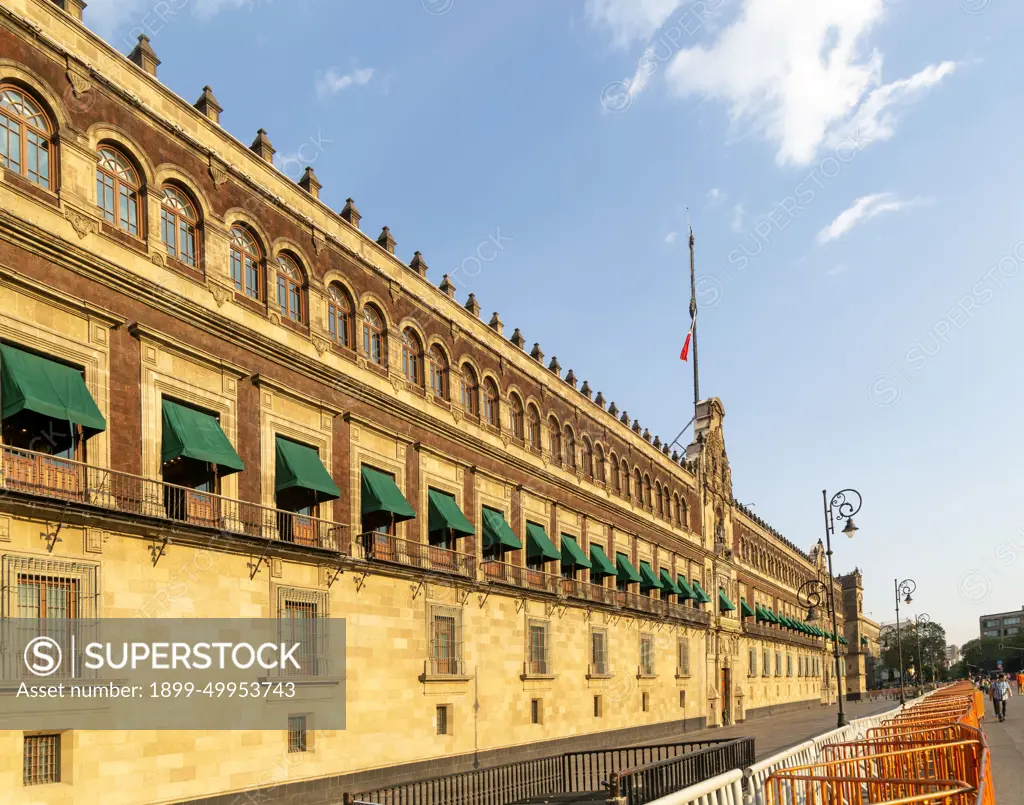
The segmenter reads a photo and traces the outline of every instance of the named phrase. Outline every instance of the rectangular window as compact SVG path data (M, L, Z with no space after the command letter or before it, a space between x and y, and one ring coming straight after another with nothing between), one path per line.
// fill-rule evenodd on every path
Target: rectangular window
M436 727L436 735L451 735L451 705L437 705L435 719Z
M590 673L594 675L605 675L609 674L609 666L607 648L607 630L595 628L591 630L591 666Z
M640 639L640 669L641 675L648 676L655 676L655 646L653 634L641 634Z
M781 652L776 652L775 657L775 676L778 677L782 675L782 657Z
M762 676L767 678L770 674L771 670L770 653L766 648L763 652L762 663Z
M641 703L643 712L649 712L650 704L650 694L647 692L642 692L642 699Z
M293 715L288 718L288 753L307 752L307 740L306 715Z
M243 291L243 279L242 254L233 248L230 253L230 274L231 278L234 283L236 290Z
M300 643L299 650L293 655L301 669L288 672L294 675L311 676L327 672L327 640L324 630L329 615L327 592L281 587L278 590L278 629L281 641Z
M61 742L61 734L24 735L23 772L23 784L27 786L55 783L59 783L61 778L60 758Z
M113 178L97 171L97 202L106 221L113 225L117 224L114 195L115 191L115 183Z
M689 638L685 637L680 637L677 642L677 675L681 677L686 677L690 676L690 651Z
M601 695L594 695L593 700L593 710L595 718L601 718L603 715L603 700Z
M680 691L679 694L679 707L685 710L686 698L686 691Z
M531 724L543 724L543 711L542 700L537 698L531 699Z
M756 649L749 649L749 658L748 677L754 677L757 675L757 653Z
M548 623L543 621L529 621L528 674L546 675L550 674L550 664L548 658Z
M177 251L175 247L176 239L176 227L175 216L167 210L161 209L161 239L166 248L169 255L173 258L177 257Z
M462 608L431 606L429 671L434 675L444 675L459 676L463 674Z

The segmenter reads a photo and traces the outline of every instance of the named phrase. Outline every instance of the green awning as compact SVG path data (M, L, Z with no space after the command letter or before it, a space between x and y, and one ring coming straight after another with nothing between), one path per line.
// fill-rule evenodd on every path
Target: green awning
M862 636L860 641L862 646L867 646L869 642L867 637L866 636Z
M792 620L788 618L785 614L781 614L777 617L779 617L781 624L790 630L795 630L795 625Z
M640 566L640 572L641 580L640 584L641 590L662 589L663 585L649 563L641 559Z
M527 521L526 525L527 541L527 559L532 560L542 559L547 560L556 560L561 559L561 554L549 538L542 526Z
M711 599L703 589L698 580L694 579L692 583L692 587L696 595L696 600L701 604L705 604L710 603Z
M22 411L30 411L55 420L66 421L81 425L89 434L106 430L106 423L87 387L81 372L73 368L6 345L0 345L0 385L2 389L2 418L6 419Z
M416 518L416 513L399 489L391 475L364 465L361 469L361 515L385 513L392 514L395 523Z
M769 622L770 624L770 619L767 614L763 607L759 604L755 604L756 622Z
M765 611L769 618L769 622L775 625L782 625L782 621L780 620L779 616L775 614L771 608L766 608Z
M475 528L465 516L458 506L454 495L434 489L428 489L428 532L432 533L439 531L450 532L458 536L470 536L475 534Z
M812 626L813 631L816 636L824 636L824 634L823 630L816 626Z
M562 565L574 568L592 569L593 565L579 546L575 538L570 535L561 534L561 553Z
M810 628L806 623L802 621L798 621L798 627L802 633L806 634L810 634Z
M499 546L504 550L517 550L523 547L521 542L506 521L502 512L488 507L482 507L483 547L489 549Z
M741 615L743 618L755 616L755 612L743 598L741 598Z
M162 416L163 422L161 456L162 464L177 458L187 458L217 465L221 477L244 470L244 464L221 428L218 419L213 415L164 399L162 403Z
M848 645L848 641L844 636L840 635L838 639L840 644L844 645Z
M616 575L616 568L602 548L598 545L590 545L590 558L595 571L602 576L612 576Z
M284 490L298 488L314 492L319 502L337 499L341 496L340 490L331 478L314 448L276 436L276 458L275 491L280 492Z
M628 583L637 583L641 582L641 578L638 572L632 564L626 554L621 553L617 553L616 559L617 571L617 578L621 581Z
M681 598L688 599L697 600L697 595L687 580L683 575L679 574L677 576L677 581L681 594Z
M664 589L681 598L684 597L683 591L681 589L673 580L671 574L663 567L660 572L660 579Z
M718 592L719 606L720 611L735 611L736 608L727 595L723 588L720 588Z

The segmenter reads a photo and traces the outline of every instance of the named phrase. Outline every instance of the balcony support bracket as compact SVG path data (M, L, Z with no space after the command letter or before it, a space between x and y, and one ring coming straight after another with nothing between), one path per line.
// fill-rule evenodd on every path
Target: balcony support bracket
M469 587L464 587L455 586L456 599L460 606L464 607L468 604L471 592Z
M46 543L46 548L48 553L52 553L57 543L64 541L59 536L62 529L66 513L71 501L65 503L61 511L61 517L52 533L49 528L45 531L40 533L40 537L44 539Z
M327 572L330 573L333 569L333 574L327 581L327 588L330 589L334 583L343 572L343 567L340 563L336 568L327 567Z
M567 610L567 605L560 602L554 603L545 603L545 613L546 617L550 617L554 613L558 613L559 620L562 618Z
M422 590L423 592L425 582L422 578L410 585L412 592L412 598L414 602Z
M253 562L252 557L248 563L248 566L250 570L250 580L254 579L256 574L260 571L261 566L265 563L269 566L270 561L267 555L267 548L269 548L269 544L268 544L261 555Z
M166 548L170 541L170 535L166 535L161 539L156 539L149 547L151 555L152 566L156 567L159 561L166 553Z
M365 584L365 582L369 574L369 570L362 572L354 577L355 585L356 583L356 592L360 592Z
M490 589L486 589L477 595L478 599L479 608L482 609L489 597L490 593Z
M526 607L528 599L524 596L520 596L516 602L516 610L517 614L522 612Z

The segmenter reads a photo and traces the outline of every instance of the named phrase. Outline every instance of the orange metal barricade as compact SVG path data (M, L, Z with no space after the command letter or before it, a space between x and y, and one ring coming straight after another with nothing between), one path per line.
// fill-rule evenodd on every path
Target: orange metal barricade
M979 724L984 716L984 696L969 683L957 683L936 692L922 701L910 705L875 728L869 729L863 740L825 745L817 763L778 770L764 784L767 805L902 805L909 803L964 805L996 805L991 776L991 762L987 739Z

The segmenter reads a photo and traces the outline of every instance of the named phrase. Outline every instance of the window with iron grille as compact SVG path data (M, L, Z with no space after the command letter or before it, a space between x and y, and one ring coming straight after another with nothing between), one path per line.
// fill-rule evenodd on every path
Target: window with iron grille
M435 722L437 735L451 735L451 705L438 705L436 708Z
M24 735L23 772L23 784L27 786L54 783L60 782L61 776L60 760L61 740L61 734Z
M762 676L765 677L769 676L771 671L771 659L769 650L765 649L762 656Z
M591 674L606 675L609 673L609 667L607 645L607 630L595 628L591 630Z
M640 639L640 669L641 675L648 676L655 676L655 649L654 636L651 634L641 634Z
M69 619L95 619L99 591L97 566L80 563L7 554L3 556L1 570L3 593L0 603L2 617Z
M543 724L543 704L542 700L538 698L531 699L531 724Z
M688 677L690 674L690 649L689 638L685 637L679 637L677 643L677 675L683 677Z
M288 753L307 752L307 717L304 715L290 715L288 719Z
M754 677L757 675L757 653L756 649L749 649L749 658L748 677Z
M549 661L549 650L548 645L549 625L547 621L530 620L528 627L528 674L547 675L551 673L551 665Z
M278 587L278 630L281 641L300 643L300 649L293 655L301 668L297 671L293 669L288 674L305 676L322 675L327 673L329 666L329 643L326 633L329 597L325 591L307 590L296 588Z
M429 659L430 673L434 675L462 676L463 670L462 609L440 606L432 606L430 612L430 654Z

